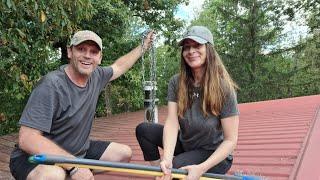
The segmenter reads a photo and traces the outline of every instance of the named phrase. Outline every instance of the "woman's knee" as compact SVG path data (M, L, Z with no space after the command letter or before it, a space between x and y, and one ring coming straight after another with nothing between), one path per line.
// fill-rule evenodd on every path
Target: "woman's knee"
M173 168L177 168L177 169L185 166L190 165L188 164L184 161L182 160L184 159L174 158L172 162L172 164Z
M51 165L38 165L36 168L31 171L27 177L27 180L37 180L41 179L50 180L63 180L66 178L66 174L64 169L60 167Z
M228 172L232 165L232 161L226 160L224 160L215 166L209 169L207 172L211 173L220 174L226 174Z
M136 128L136 136L137 138L141 137L146 134L147 133L145 133L148 127L148 123L147 122L143 122L139 124Z

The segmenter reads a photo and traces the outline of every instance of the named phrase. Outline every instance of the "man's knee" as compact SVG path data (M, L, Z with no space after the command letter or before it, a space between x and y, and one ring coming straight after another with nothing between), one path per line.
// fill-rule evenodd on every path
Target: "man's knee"
M66 174L64 169L60 167L56 166L46 165L38 165L36 168L31 171L27 177L27 180L63 180L66 178Z
M132 152L131 148L127 145L116 143L111 143L105 151L101 157L100 160L109 161L125 162L129 162L130 161L132 156Z
M132 150L129 146L125 145L124 146L121 152L121 153L120 157L121 156L120 162L129 162L131 160L132 154Z

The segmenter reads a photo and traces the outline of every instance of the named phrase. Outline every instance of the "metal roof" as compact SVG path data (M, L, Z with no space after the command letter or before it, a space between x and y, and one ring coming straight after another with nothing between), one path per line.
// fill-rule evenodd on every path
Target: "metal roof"
M320 160L320 145L319 141L320 133L320 95L308 96L284 99L239 104L240 114L240 118L239 137L238 144L234 153L234 163L228 174L241 173L248 175L253 175L272 180L320 180L320 171L316 170L317 164ZM143 123L144 111L138 111L136 112L124 113L105 118L99 118L95 121L91 135L92 138L117 142L130 145L133 151L132 163L143 164L147 164L142 157L142 153L135 137L135 128L141 121ZM9 155L17 138L17 134L8 135L0 137L0 179L9 179L10 175L8 167ZM151 179L153 178L136 175L132 175L121 173L113 173L107 172L95 176L95 179L112 179L116 180L129 179ZM165 119L167 111L166 106L159 108L159 114L160 124Z

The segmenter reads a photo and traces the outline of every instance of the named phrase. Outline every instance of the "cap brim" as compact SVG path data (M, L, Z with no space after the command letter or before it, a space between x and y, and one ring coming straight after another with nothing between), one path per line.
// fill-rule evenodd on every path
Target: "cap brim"
M87 39L83 39L76 42L77 43L75 43L70 44L76 46L86 41L91 41L95 43L100 50L102 50L102 48L95 40L88 38Z
M195 36L188 36L186 37L185 37L181 40L180 41L178 44L180 46L182 46L184 41L184 40L189 39L193 40L200 44L204 44L208 42L208 41L199 37Z

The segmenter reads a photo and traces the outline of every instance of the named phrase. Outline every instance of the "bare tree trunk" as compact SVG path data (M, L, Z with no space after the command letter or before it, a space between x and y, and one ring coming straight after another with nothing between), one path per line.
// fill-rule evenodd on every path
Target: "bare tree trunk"
M110 117L108 116L112 115L111 102L110 104L111 90L111 84L110 82L108 83L107 84L104 90L105 95L104 97L105 103L105 107L106 117Z

